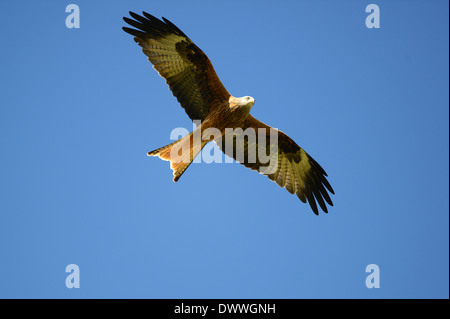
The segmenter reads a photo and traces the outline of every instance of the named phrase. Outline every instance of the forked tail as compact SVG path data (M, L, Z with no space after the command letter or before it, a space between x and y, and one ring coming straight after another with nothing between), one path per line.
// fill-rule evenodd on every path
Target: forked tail
M199 138L194 138L194 132L193 132L170 144L150 152L148 152L148 156L154 156L170 162L170 167L173 171L174 176L173 181L177 182L181 176L206 144L209 141L204 141Z

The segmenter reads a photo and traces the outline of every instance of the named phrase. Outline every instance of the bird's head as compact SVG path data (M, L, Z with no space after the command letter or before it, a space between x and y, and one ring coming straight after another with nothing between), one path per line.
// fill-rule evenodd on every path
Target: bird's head
M246 96L242 98L245 100L245 105L251 108L254 104L255 102L254 98L253 98L249 96Z
M247 109L248 109L249 112L255 102L254 98L253 98L249 96L239 97L241 98L231 97L229 102L237 105L240 107L243 107Z

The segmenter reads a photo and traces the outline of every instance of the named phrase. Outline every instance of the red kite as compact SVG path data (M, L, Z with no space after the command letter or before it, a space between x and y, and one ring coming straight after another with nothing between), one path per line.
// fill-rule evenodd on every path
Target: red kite
M283 132L276 130L259 121L249 114L255 100L248 96L240 98L233 97L222 84L207 56L175 25L163 17L162 21L143 11L143 16L130 12L131 17L135 20L124 17L124 21L135 28L122 27L124 31L132 35L157 72L163 77L171 90L192 121L200 120L201 124L194 132L173 143L148 153L149 156L156 156L170 162L176 182L205 145L213 139L226 154L247 167L265 175L280 186L285 188L292 194L296 194L303 203L309 202L314 214L318 214L316 200L324 212L328 212L325 202L332 206L332 201L327 191L335 193L326 178L327 174L319 164ZM268 164L258 159L250 160L251 155L265 149L265 156L270 148L276 148L275 157L271 156L273 170L267 170ZM267 132L256 141L244 136L247 129ZM216 128L221 136L212 138L202 135L208 128ZM227 128L243 130L230 137L226 132ZM273 143L269 137L274 131L278 144ZM198 131L203 138L196 141L195 136ZM227 149L224 145L231 141L232 146ZM186 146L189 152L179 152ZM238 157L239 150L244 156ZM240 138L241 143L236 142Z

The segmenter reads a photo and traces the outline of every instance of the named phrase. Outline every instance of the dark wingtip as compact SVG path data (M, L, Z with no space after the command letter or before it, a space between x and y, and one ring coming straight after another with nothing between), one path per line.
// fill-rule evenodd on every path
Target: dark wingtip
M162 18L166 25L168 25L171 29L177 33L179 34L177 35L183 36L187 38L188 38L186 34L182 31L174 24L169 20L164 17L162 17Z
M310 196L312 197L308 198L308 202L309 202L311 208L316 215L319 215L318 209L314 198L312 194Z
M163 17L161 20L150 14L144 11L142 12L142 16L131 11L129 11L130 16L136 20L133 20L127 17L123 17L123 20L128 24L139 30L133 32L132 29L123 30L133 35L141 38L146 36L150 36L152 38L159 38L163 37L168 34L175 34L189 39L180 29L167 19Z
M329 191L334 195L335 195L335 193L332 187L331 188L331 184L330 187Z
M143 11L142 14L149 19L151 19L160 20L154 16L150 14L145 11Z
M129 34L130 34L136 37L141 38L146 35L145 34L145 33L141 31L133 29L126 27L122 27L122 30Z

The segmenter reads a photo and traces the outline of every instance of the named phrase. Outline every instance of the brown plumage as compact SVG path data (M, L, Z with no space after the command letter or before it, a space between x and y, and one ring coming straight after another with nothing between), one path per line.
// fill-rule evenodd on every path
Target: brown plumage
M204 146L213 139L225 153L247 167L262 173L292 194L296 194L302 202L308 202L315 214L318 214L317 202L324 212L328 212L325 202L332 206L332 202L328 192L335 194L326 178L327 174L319 164L283 132L276 130L252 117L249 113L254 103L254 99L250 97L236 98L229 94L218 77L208 57L177 27L167 19L162 17L162 21L143 11L143 16L130 12L131 16L134 20L125 17L124 21L136 29L124 27L124 31L134 36L135 41L140 45L155 69L166 81L174 95L191 119L202 121L200 126L190 134L173 143L148 153L149 156L157 156L170 162L174 175L174 181L178 180ZM253 140L244 133L246 129L264 129L261 139ZM254 159L251 154L258 154L260 150L268 155L270 162L263 162L258 156ZM203 137L209 128L215 128L220 132L220 136ZM242 129L241 133L235 131L230 135L226 129ZM276 138L278 143L273 143L270 137L271 132ZM227 143L231 143L232 148L226 148ZM195 138L198 133L203 139ZM182 151L188 149L187 153Z

